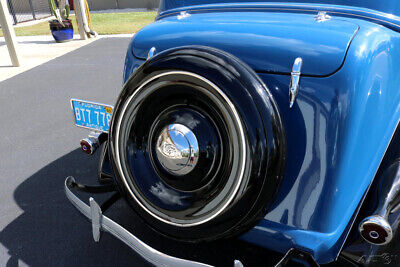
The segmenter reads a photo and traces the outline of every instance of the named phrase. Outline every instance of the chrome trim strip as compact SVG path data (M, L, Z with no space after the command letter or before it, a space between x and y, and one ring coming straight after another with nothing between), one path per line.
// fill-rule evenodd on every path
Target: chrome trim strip
M100 232L101 230L109 233L123 242L127 245L147 261L156 266L162 266L191 267L189 266L198 267L212 267L209 265L193 261L183 259L167 255L151 247L139 239L124 228L109 218L103 215L99 206L93 198L90 198L90 207L81 200L69 189L68 184L76 180L70 175L65 181L64 185L66 196L75 207L85 216L92 221L92 228L94 240L98 242L100 238ZM234 265L237 266L244 266L242 265ZM235 261L235 263L239 261Z
M274 3L266 3L260 4L256 3L252 3L251 7L244 7L243 4L233 4L229 6L225 6L213 5L209 8L191 6L173 9L161 13L156 17L156 21L162 18L178 14L183 8L192 13L197 12L199 13L204 12L220 11L225 12L245 10L244 11L264 11L272 10L286 12L284 11L293 12L314 12L323 9L328 13L358 17L366 19L380 22L391 25L400 29L400 25L389 21L392 20L400 23L400 17L382 12L374 12L372 10L365 8L362 9L352 8L324 5L310 5L285 3L285 5ZM376 16L380 18L374 18L373 16ZM356 12L362 13L357 15ZM381 18L384 18L388 20L379 19Z
M152 47L149 51L148 53L147 60L153 57L154 56L156 52L156 48L154 47Z
M192 10L217 10L226 8L241 9L251 9L258 8L256 9L265 8L272 8L286 10L290 10L286 7L297 8L299 9L291 9L294 10L301 10L301 8L326 9L327 12L330 12L329 9L335 10L352 11L362 12L368 14L385 17L389 19L400 21L400 18L391 14L386 13L366 8L359 7L355 7L349 8L349 6L344 6L324 4L316 4L290 3L270 3L252 3L250 4L230 3L228 7L224 4L220 4L208 5L215 8L204 8L204 6L197 6L195 5L182 7L168 10L161 13L160 12L160 16L166 15L169 13L177 13L184 9L188 12ZM252 6L250 7L242 7L244 6Z
M129 98L123 106L116 125L116 132L119 133L120 131L122 120L128 107L135 96L140 91L149 83L154 80L164 76L178 74L192 76L208 84L224 99L229 106L233 114L239 129L240 133L239 139L242 147L243 155L240 166L240 174L238 178L238 181L230 197L222 208L212 216L201 221L193 223L184 224L172 222L164 219L154 214L143 205L133 192L127 181L127 179L122 170L119 147L119 134L116 134L115 140L116 146L115 145L116 166L126 188L134 199L148 214L161 221L168 224L183 227L188 227L202 224L213 219L226 209L226 207L231 203L238 191L242 182L246 163L246 156L247 154L245 136L243 126L241 122L239 114L234 105L221 89L218 88L214 83L199 75L190 72L182 71L171 71L169 72L161 73L143 82Z
M95 102L83 100L72 98L70 100L71 110L74 112L72 113L73 117L74 125L77 127L86 129L90 130L94 132L101 132L108 133L108 131L102 131L88 127L84 126L78 125L76 123L75 113L73 105L73 101L76 101L85 103L92 104L109 107L113 109L111 110L114 110L114 107L111 105Z
M292 69L291 75L291 79L289 87L289 107L292 108L296 99L299 89L300 78L301 74L302 62L302 58L299 57L295 59Z
M394 213L400 210L400 203L390 212L393 213Z

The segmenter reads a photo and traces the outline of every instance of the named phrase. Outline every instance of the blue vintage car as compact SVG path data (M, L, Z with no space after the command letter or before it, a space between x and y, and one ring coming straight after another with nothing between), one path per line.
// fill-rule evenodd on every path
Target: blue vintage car
M77 124L95 131L80 142L84 151L90 155L102 144L99 178L101 186L84 186L71 177L66 180L66 192L71 201L92 221L95 241L99 239L100 230L108 231L122 240L155 265L180 266L206 266L200 263L172 257L152 249L120 226L103 215L95 200L91 199L89 208L73 194L73 189L96 193L117 190L143 220L159 233L173 239L191 242L208 242L225 238L236 237L284 255L277 266L290 265L292 260L314 265L338 262L354 265L400 265L400 130L398 126L400 115L400 2L393 0L299 0L287 1L195 0L163 0L156 21L136 34L129 45L125 61L124 84L117 102L111 106L79 100L71 100Z

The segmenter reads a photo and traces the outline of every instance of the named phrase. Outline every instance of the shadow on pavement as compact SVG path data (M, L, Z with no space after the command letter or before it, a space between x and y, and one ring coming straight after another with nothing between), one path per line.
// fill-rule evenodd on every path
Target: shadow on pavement
M91 236L91 225L74 209L65 196L63 188L63 182L68 175L73 175L85 182L96 181L97 157L89 158L77 149L51 163L24 181L14 192L15 201L24 212L0 232L0 243L9 250L10 258L7 266L18 266L19 260L31 266L50 266L103 265L128 265L139 261L139 257L108 235L104 235L101 243L94 243Z
M94 184L97 180L96 176L98 160L97 156L89 157L83 154L80 150L76 149L51 163L24 181L14 192L15 201L23 211L21 215L4 228L0 235L0 243L9 250L10 258L6 266L18 266L19 261L33 266L148 266L141 258L121 242L108 234L103 234L99 244L92 240L91 225L69 202L64 193L63 184L66 177L72 175L80 182ZM279 255L272 254L263 249L248 244L238 240L228 240L206 244L186 244L170 240L156 234L143 223L127 206L124 201L120 200L105 214L121 224L140 238L155 248L169 254L220 266L233 266L233 259L239 259L247 266L256 266L260 265L269 266L278 261ZM87 200L90 195L81 195L82 200Z

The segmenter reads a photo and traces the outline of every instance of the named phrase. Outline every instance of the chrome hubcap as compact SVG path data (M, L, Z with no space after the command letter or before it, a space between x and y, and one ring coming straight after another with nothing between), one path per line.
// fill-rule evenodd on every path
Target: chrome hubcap
M191 172L195 167L198 161L199 155L199 148L197 139L193 132L187 127L181 124L170 124L162 130L157 140L156 154L159 161L166 171L177 176L185 175Z

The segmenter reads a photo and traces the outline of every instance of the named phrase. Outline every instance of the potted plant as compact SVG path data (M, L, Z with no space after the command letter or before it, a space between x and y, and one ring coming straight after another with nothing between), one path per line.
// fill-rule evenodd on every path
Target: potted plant
M73 39L73 26L71 20L67 18L69 18L70 8L68 2L65 0L49 0L49 4L52 12L56 19L51 21L50 19L49 24L51 32L56 42L65 42L69 41Z

